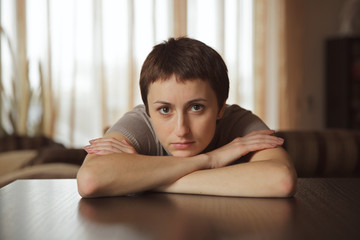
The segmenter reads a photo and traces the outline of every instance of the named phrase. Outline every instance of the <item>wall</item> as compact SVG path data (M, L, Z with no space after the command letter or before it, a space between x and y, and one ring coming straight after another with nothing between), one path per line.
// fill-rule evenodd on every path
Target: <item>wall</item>
M325 62L324 43L327 38L337 35L340 24L339 22L341 9L345 1L343 0L302 0L304 4L304 11L303 26L304 40L303 65L303 82L302 89L304 94L302 98L302 112L300 118L301 119L299 129L321 129L325 127Z

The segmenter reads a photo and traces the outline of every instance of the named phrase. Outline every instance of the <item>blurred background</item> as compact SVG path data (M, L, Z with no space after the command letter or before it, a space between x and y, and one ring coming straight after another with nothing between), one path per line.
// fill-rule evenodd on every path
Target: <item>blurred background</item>
M187 36L198 39L217 50L223 57L229 69L230 85L229 104L236 103L260 116L274 130L313 130L331 127L348 128L360 128L359 100L360 92L360 76L359 14L360 6L358 0L170 0L0 0L0 24L1 28L0 55L0 137L9 135L32 136L45 136L69 147L79 148L87 144L88 140L102 136L103 132L125 113L141 102L138 82L141 65L153 46L171 37ZM333 76L328 68L337 64L329 60L329 42L334 41L356 42L351 49L351 57L341 61L340 55L330 55L341 62L351 61L342 73L334 74L346 83L348 76L356 87L347 85L343 95L329 96L328 85L329 75ZM328 98L350 100L353 108L343 105L339 108L348 109L355 118L351 124L329 124L329 115L339 115L329 111ZM358 97L352 101L351 94ZM356 89L348 94L347 89ZM340 53L348 51L339 49Z

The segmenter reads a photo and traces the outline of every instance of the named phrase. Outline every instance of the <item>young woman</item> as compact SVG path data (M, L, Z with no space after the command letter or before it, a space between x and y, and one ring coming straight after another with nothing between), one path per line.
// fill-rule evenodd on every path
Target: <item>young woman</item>
M141 94L144 105L139 105L125 115L109 129L103 138L92 140L85 148L88 154L78 173L78 191L82 197L116 196L151 190L164 192L232 196L261 197L288 197L294 194L296 183L296 173L292 163L287 154L281 147L283 140L273 135L274 131L270 130L257 116L237 105L226 105L229 89L229 82L226 65L219 54L214 50L200 41L188 38L172 39L155 46L143 64L140 77Z

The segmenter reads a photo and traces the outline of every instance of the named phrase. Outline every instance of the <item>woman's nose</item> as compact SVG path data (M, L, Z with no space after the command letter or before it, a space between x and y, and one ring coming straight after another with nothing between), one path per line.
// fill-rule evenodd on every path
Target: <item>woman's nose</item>
M186 136L190 131L186 117L187 116L181 115L179 115L177 119L177 124L176 129L175 131L177 136L180 137Z

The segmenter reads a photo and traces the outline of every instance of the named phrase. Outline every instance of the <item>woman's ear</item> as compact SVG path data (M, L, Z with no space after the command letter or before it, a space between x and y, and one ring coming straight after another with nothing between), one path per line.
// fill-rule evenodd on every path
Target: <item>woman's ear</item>
M222 118L225 111L226 105L225 103L224 103L218 113L217 120L218 120Z

